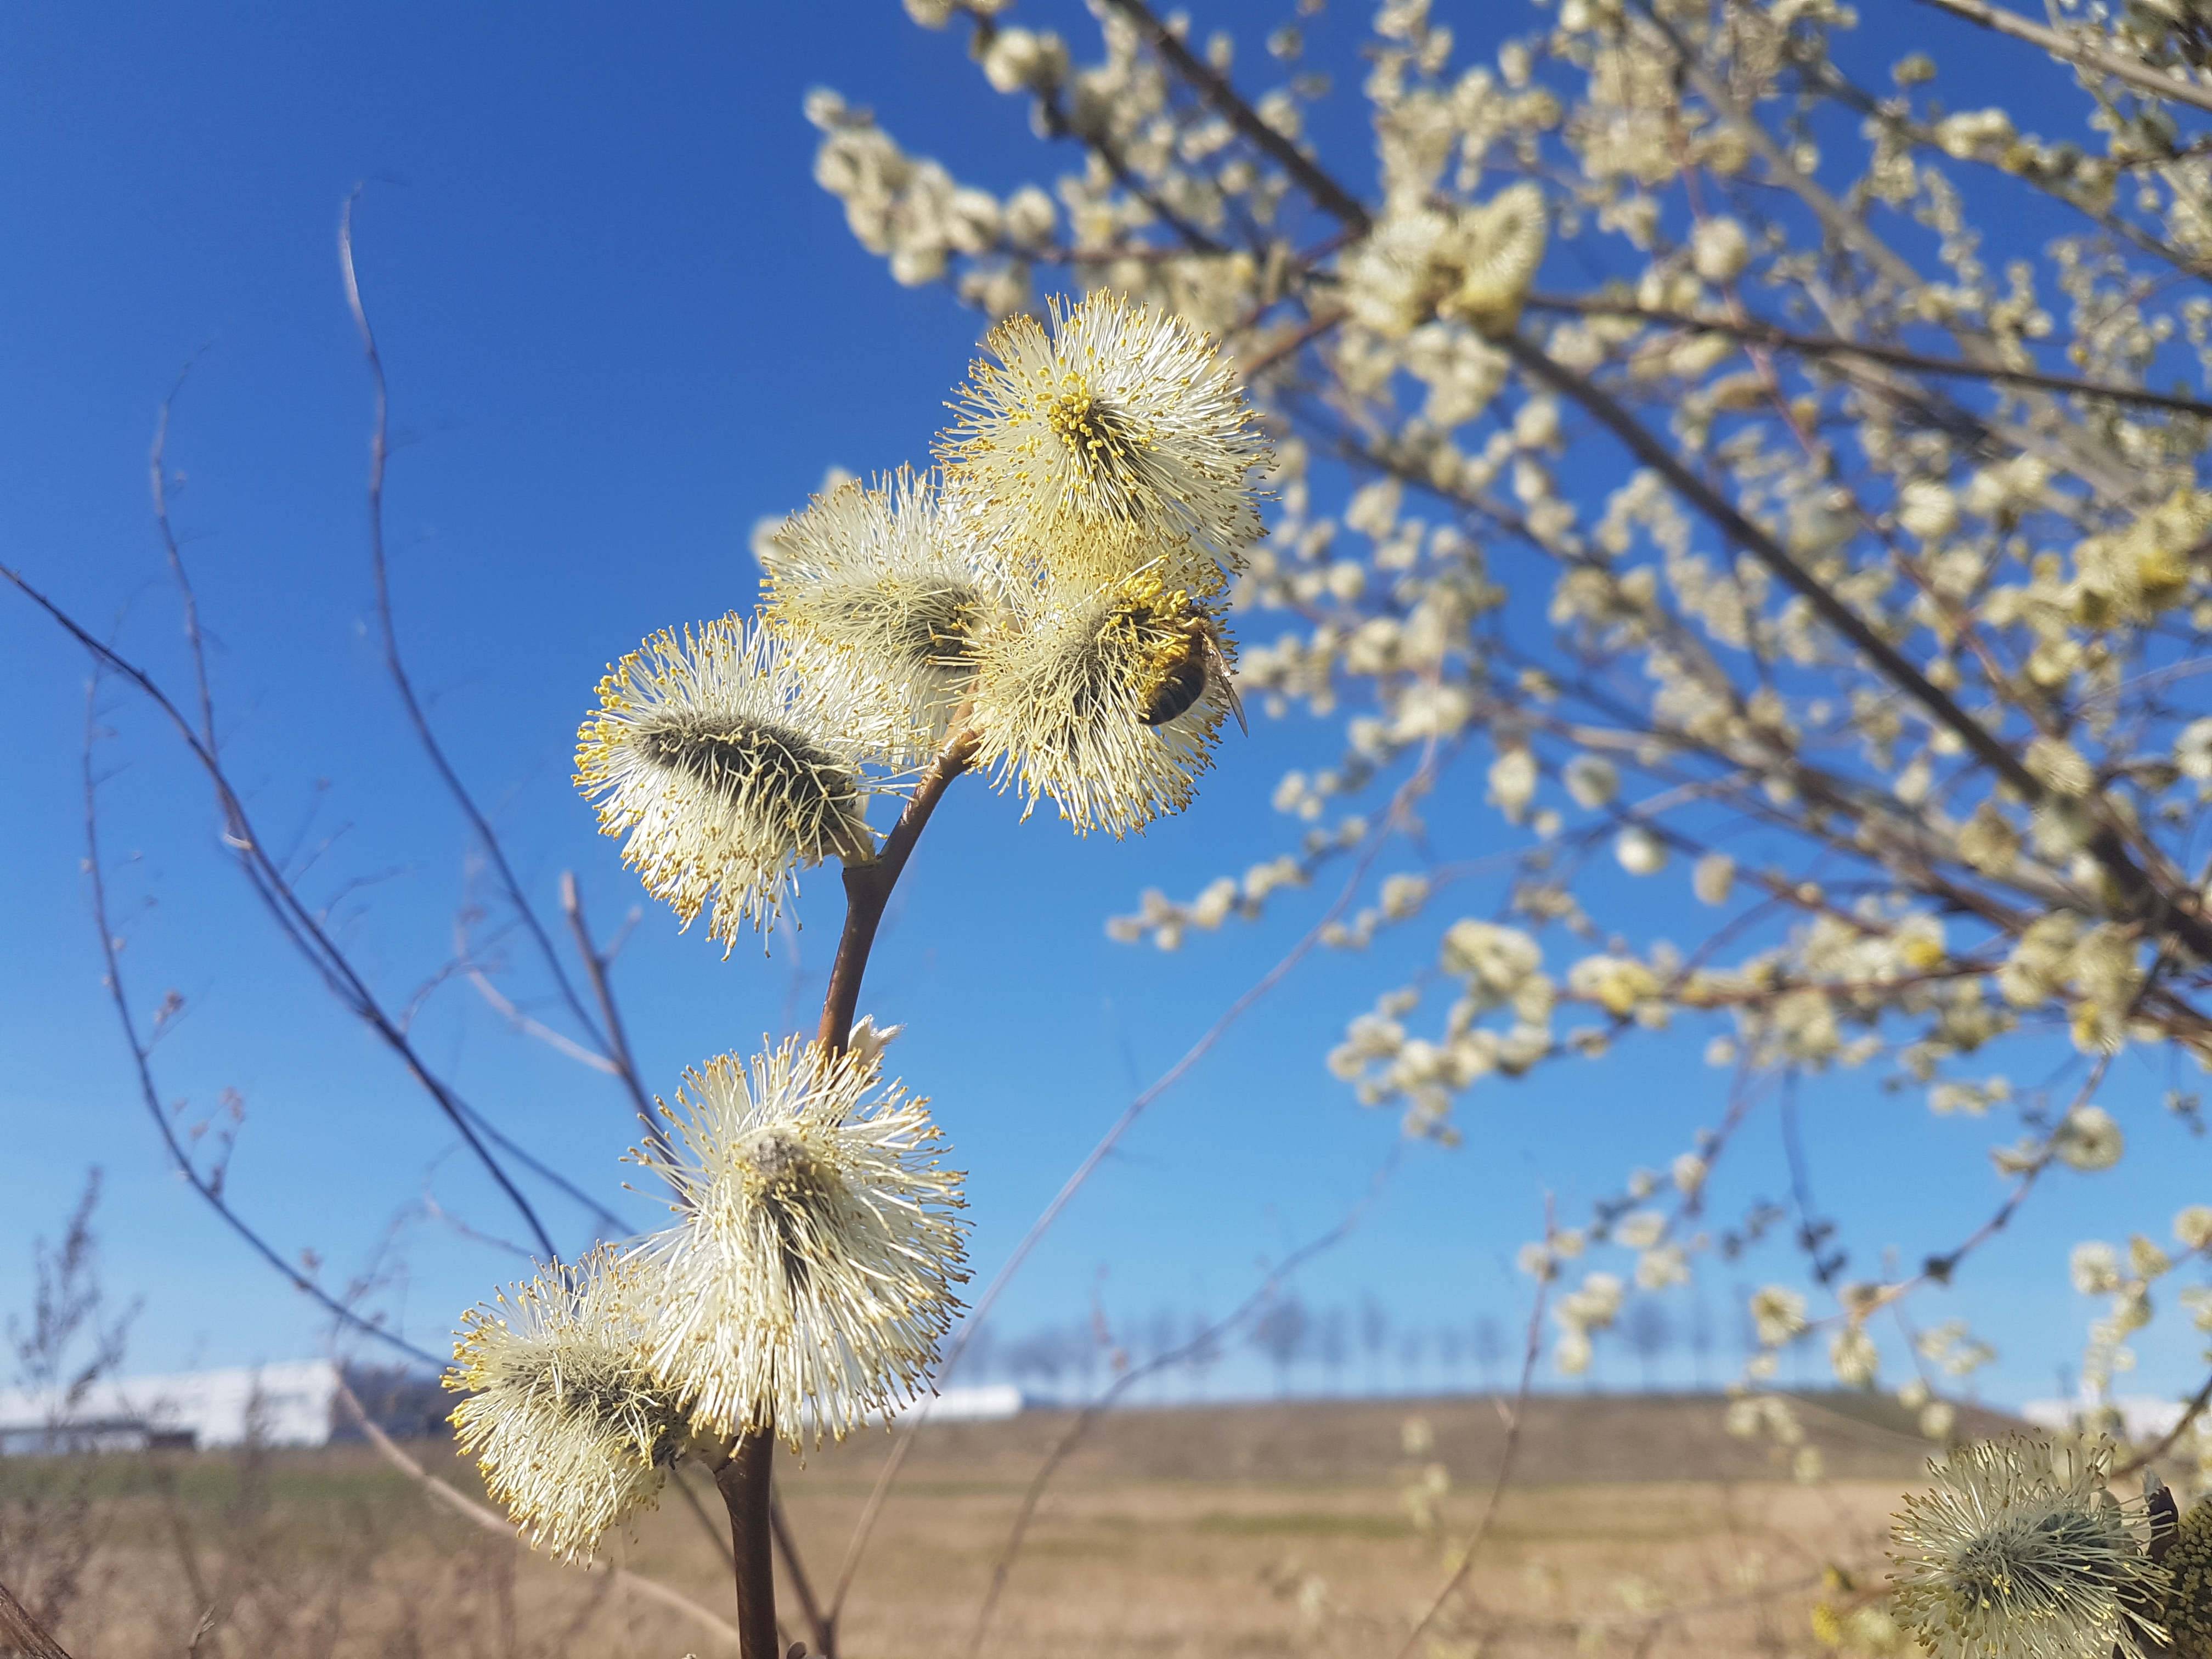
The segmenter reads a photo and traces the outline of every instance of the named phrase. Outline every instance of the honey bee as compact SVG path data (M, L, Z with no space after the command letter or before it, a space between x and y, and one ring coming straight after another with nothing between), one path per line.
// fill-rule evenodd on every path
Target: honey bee
M1161 673L1139 715L1146 725L1158 727L1183 714L1204 697L1210 684L1218 678L1241 731L1249 736L1249 724L1221 646L1219 622L1203 607L1194 607L1168 626L1176 643L1159 665Z

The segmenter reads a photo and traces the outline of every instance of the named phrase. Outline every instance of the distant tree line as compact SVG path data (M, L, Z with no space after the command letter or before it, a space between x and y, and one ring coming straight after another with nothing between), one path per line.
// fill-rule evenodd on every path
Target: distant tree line
M1206 1341L1212 1319L1204 1310L1162 1306L1142 1316L1111 1316L1097 1309L1082 1317L1017 1328L988 1323L975 1333L954 1384L1013 1383L1035 1396L1070 1400L1091 1397L1123 1370L1188 1350L1141 1385L1140 1397L1161 1403L1251 1394L1264 1387L1279 1397L1351 1397L1510 1390L1517 1382L1525 1337L1519 1315L1479 1313L1465 1319L1400 1317L1371 1292L1352 1303L1318 1305L1292 1292L1269 1304L1237 1341ZM1706 1302L1645 1298L1632 1302L1616 1328L1601 1334L1585 1387L1617 1389L1704 1389L1724 1379L1718 1325ZM1748 1331L1729 1334L1732 1356L1752 1351Z

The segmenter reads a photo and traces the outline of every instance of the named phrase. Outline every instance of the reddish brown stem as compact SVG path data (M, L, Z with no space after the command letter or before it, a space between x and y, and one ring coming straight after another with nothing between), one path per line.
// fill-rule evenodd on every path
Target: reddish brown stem
M818 1040L832 1051L842 1052L847 1045L856 1013L860 985L872 943L892 890L916 842L947 787L970 765L981 740L974 732L963 728L946 742L923 775L873 863L847 867L843 875L849 904L823 1011Z
M775 1606L773 1531L770 1521L771 1475L775 1438L772 1423L763 1423L756 1431L740 1439L729 1457L714 1470L714 1478L730 1516L735 1570L740 1659L781 1659Z

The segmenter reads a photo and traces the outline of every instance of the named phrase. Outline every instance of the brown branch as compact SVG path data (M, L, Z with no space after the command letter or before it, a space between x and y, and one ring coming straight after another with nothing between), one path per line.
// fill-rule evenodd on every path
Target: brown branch
M70 1656L46 1631L3 1585L0 1583L0 1655L21 1656L21 1659L71 1659Z
M1106 0L1106 3L1128 19L1162 60L1245 138L1285 168L1320 208L1358 234L1364 234L1372 222L1367 209L1344 187L1284 136L1267 125L1224 77L1190 52L1183 42L1158 19L1143 0Z
M1104 135L1080 133L1068 118L1054 88L1040 94L1037 104L1048 137L1076 139L1103 161L1115 181L1182 240L1189 252L1218 257L1231 251L1177 213L1132 168L1115 146Z
M1807 600L1820 617L1865 656L1887 681L1917 702L2027 801L2039 805L2049 793L2013 750L1936 685L1827 587L1678 458L1626 409L1589 379L1559 363L1525 337L1509 333L1498 341L1526 374L1580 405L1734 542ZM2172 927L2199 957L2212 958L2212 930L2199 915L2159 890L2127 853L2118 830L2101 823L2087 848L2139 913Z
M2212 1404L2212 1376L2209 1377L2186 1404L2183 1414L2172 1429L2150 1447L2131 1457L2112 1471L2116 1476L2137 1473L2166 1455Z
M1920 0L1952 15L1990 30L2040 47L2051 55L2095 73L2111 76L2152 94L2212 112L2212 90L2175 78L2160 70L2101 49L1982 0Z
M849 1038L868 956L886 905L915 843L947 787L970 765L981 741L980 735L965 726L964 718L953 722L957 729L933 759L872 864L847 866L843 878L848 896L848 910L823 1006L817 1040L832 1051L842 1052Z
M1340 307L1320 312L1285 337L1249 360L1239 360L1237 366L1240 374L1248 378L1255 376L1284 358L1291 356L1311 341L1337 326L1349 313Z
M781 1659L775 1614L770 1495L775 1433L772 1423L763 1420L751 1433L740 1438L726 1458L714 1468L714 1480L730 1516L738 1603L738 1640L741 1659Z
M1697 316L1601 298L1532 294L1524 301L1529 309L1570 313L1633 317L1671 326L1724 335L1808 356L1850 356L1924 374L2007 381L2069 394L2107 398L2212 418L2212 404L2189 398L2041 373L1928 356L1900 348L1866 344L1840 338L1800 335L1755 319L1740 321Z

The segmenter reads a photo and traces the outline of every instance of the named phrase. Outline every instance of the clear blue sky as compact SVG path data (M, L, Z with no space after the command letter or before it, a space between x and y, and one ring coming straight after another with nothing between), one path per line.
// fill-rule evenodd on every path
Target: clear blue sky
M8 7L0 28L0 554L181 690L181 642L146 502L145 453L162 394L191 357L170 445L234 769L264 829L321 851L307 884L394 1003L440 969L466 890L467 836L403 733L371 637L362 497L369 399L333 256L339 204L360 180L359 262L392 378L397 434L388 516L404 639L441 731L549 912L559 872L574 868L603 926L640 898L568 783L574 732L603 665L651 631L751 603L750 525L801 503L832 463L860 470L921 459L978 330L942 290L896 288L813 184L802 93L823 82L872 107L908 145L996 190L1048 172L1020 103L988 92L954 36L917 30L889 0L806 6ZM988 1273L1103 1127L1312 921L1323 890L1171 957L1108 943L1100 923L1152 884L1181 896L1297 840L1266 799L1279 773L1334 746L1309 723L1264 721L1231 742L1194 811L1135 842L1079 841L969 781L956 791L911 870L862 1006L909 1024L898 1066L937 1107L971 1176L976 1263ZM423 1097L285 954L219 848L206 793L143 703L111 689L99 757L132 997L143 1016L173 988L187 1012L158 1051L165 1092L199 1118L231 1087L247 1103L228 1190L282 1249L319 1252L330 1282L386 1275L381 1305L427 1347L517 1264L421 1212L424 1197L483 1231L514 1229ZM11 670L0 849L0 1307L23 1309L31 1237L58 1229L88 1164L106 1170L106 1274L117 1294L144 1297L133 1358L142 1369L287 1358L319 1350L320 1322L168 1174L104 1002L78 860L84 657L18 599L0 595L0 653ZM1080 1317L1094 1292L1117 1317L1231 1304L1273 1258L1340 1217L1397 1137L1322 1068L1345 1019L1403 974L1433 927L1367 956L1316 957L1159 1107L1066 1218L1009 1298L1006 1328ZM1514 1320L1525 1288L1504 1266L1554 1193L1565 1218L1719 1116L1721 1082L1686 1035L1475 1096L1459 1151L1409 1147L1380 1207L1303 1282L1316 1304L1376 1293L1406 1321ZM2122 1177L2061 1177L2019 1228L1969 1269L1972 1301L2007 1355L1989 1394L2045 1393L2089 1310L2057 1290L2066 1247L2212 1198L2205 1149L2162 1122L2148 1072L2110 1099L2136 1139ZM1983 1152L2002 1126L1943 1120L1854 1078L1804 1091L1816 1194L1867 1267L1891 1244L1916 1260L2000 1193ZM755 1042L817 994L840 914L834 876L807 883L803 951L730 959L648 905L618 979L647 1079L665 1091L682 1066ZM512 1034L465 984L446 984L422 1006L420 1040L482 1110L643 1225L654 1210L619 1187L630 1119L607 1082ZM1354 7L1315 30L1340 76L1321 134L1362 178ZM1433 807L1439 845L1461 855L1498 845L1475 765ZM1716 1183L1720 1214L1784 1189L1771 1127ZM2147 1346L2142 1385L2176 1389L2195 1368L2194 1343L2172 1330ZM1709 1292L1798 1273L1784 1247L1706 1270ZM1677 872L1643 891L1656 933L1696 927ZM1204 6L1256 61L1272 6ZM1088 57L1094 36L1073 8L1043 8ZM587 1236L577 1210L546 1200L564 1243Z

